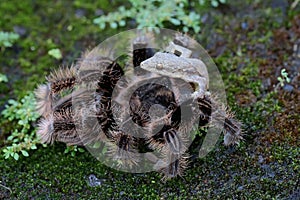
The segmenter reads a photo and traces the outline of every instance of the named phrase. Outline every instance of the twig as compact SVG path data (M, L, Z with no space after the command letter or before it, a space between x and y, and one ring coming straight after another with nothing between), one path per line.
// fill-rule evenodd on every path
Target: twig
M10 191L11 194L12 192L12 191L9 187L3 186L5 185L0 184L0 187L2 187Z

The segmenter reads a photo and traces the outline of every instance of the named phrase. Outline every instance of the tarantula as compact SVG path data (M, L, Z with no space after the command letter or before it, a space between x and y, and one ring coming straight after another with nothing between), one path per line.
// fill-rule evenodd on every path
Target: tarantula
M205 127L211 124L224 128L224 145L236 145L242 138L241 125L227 109L220 105L207 93L190 99L186 94L195 92L195 84L180 78L148 71L140 67L142 62L155 58L158 52L149 46L147 36L142 36L135 39L132 43L128 61L123 68L116 60L110 58L109 53L100 51L96 49L85 53L76 65L59 69L48 76L46 84L41 85L36 89L37 109L42 117L38 125L38 133L43 143L52 143L56 141L64 142L68 145L92 145L98 142L105 142L108 149L105 154L111 157L121 166L127 166L134 168L141 160L145 159L153 163L153 168L162 172L165 179L183 175L183 171L187 166L189 156L187 152L191 141L190 132L194 130L196 122L199 127ZM164 53L182 58L177 54L191 55L189 38L183 35L176 35ZM145 157L141 158L138 153L144 153ZM159 155L153 153L159 151Z

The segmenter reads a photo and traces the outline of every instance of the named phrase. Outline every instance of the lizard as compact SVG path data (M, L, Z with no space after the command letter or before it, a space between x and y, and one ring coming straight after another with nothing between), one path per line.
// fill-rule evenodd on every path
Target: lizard
M190 83L194 84L196 86L195 90L192 94L192 98L195 99L199 98L203 98L207 90L209 85L209 81L208 72L206 66L200 59L192 58L190 57L192 53L189 49L179 46L170 41L170 45L166 49L171 53L165 52L159 52L155 53L152 57L140 63L140 67L145 70L156 73L163 76L167 76L173 78L178 78Z

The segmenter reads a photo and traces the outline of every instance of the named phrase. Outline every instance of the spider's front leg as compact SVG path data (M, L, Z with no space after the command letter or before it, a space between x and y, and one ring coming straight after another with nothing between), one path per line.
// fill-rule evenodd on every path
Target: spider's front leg
M74 121L73 116L72 110L69 108L67 108L54 113L49 115L46 117L41 119L38 125L38 129L37 134L40 136L42 143L48 143L53 144L54 141L58 141L66 143L68 145L82 145L81 139L80 138L77 133Z
M37 101L37 109L38 113L44 117L46 117L52 113L53 113L53 109L57 101L61 99L61 95L63 91L69 90L73 89L75 85L77 80L75 67L71 66L73 67L67 68L68 67L62 68L61 68L53 72L46 78L48 82L47 84L43 84L38 86L38 87L35 91L35 93Z
M184 154L180 155L171 153L164 148L160 152L161 155L159 156L151 152L149 152L145 154L145 158L152 163L153 163L153 169L156 171L160 172L163 176L162 181L166 181L167 180L178 176L182 177L185 169L187 168L188 164L188 156Z
M137 139L134 137L130 135L125 134L121 131L117 130L113 131L112 131L111 135L112 135L111 141L107 143L108 147L107 155L111 157L115 161L116 161L118 167L127 167L131 168L135 166L139 163L140 159L136 149L137 145Z
M183 145L181 141L181 139L177 133L177 131L173 129L169 129L163 133L163 135L165 142L168 147L169 151L174 154L179 154L181 153L183 149Z
M38 126L37 134L41 137L41 141L44 143L52 143L55 141L59 141L64 142L69 145L82 145L82 144L76 130L74 119L74 114L72 110L72 93L78 81L77 75L77 71L73 65L72 67L68 68L61 68L53 72L46 78L48 83L39 86L35 91L36 98L37 102L37 110L41 117Z
M229 109L217 102L209 96L205 95L204 98L198 100L199 109L201 110L201 115L199 123L199 126L203 126L208 125L216 126L222 129L224 134L224 145L228 146L231 145L237 145L243 139L242 134L242 124L237 120L236 120L234 115Z
M151 38L146 36L139 36L133 41L132 48L132 62L134 67L136 67L140 66L140 63L145 60L153 56L155 52L154 53L154 49L150 47L150 42Z

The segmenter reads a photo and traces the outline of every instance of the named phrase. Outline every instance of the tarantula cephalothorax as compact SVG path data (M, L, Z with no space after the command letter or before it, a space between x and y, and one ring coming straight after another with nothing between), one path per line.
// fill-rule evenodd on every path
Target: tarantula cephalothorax
M153 163L153 168L162 172L165 178L171 178L182 174L189 157L187 151L191 142L190 132L194 130L196 122L201 128L212 124L223 128L225 145L237 144L242 139L241 132L241 124L224 108L215 101L208 91L208 75L206 67L202 61L191 57L193 52L189 48L189 38L183 35L176 35L174 40L167 47L165 52L157 52L149 46L147 35L135 39L131 45L129 59L123 69L116 60L110 58L109 53L95 50L85 53L77 64L68 68L61 68L47 76L47 83L38 87L36 91L38 112L43 116L37 129L43 143L52 143L57 140L70 145L89 145L98 142L106 142L108 148L105 154L111 157L121 166L128 166L134 168L142 159L138 153L143 152L146 159ZM160 156L155 156L154 151L159 152ZM131 74L124 77L124 74Z

